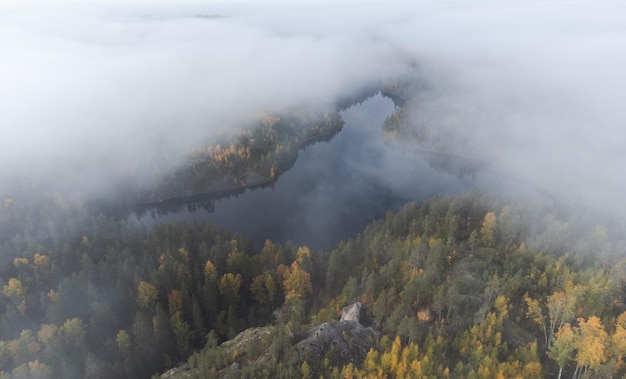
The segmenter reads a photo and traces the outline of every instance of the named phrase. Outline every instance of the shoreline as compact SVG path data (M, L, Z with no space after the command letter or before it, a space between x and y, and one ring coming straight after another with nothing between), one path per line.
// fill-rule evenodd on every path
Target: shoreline
M134 204L132 208L148 209L154 207L174 205L182 205L193 202L204 202L217 200L228 197L237 196L243 193L247 190L253 190L272 186L277 182L281 175L290 169L296 162L300 151L316 143L323 142L328 142L338 134L343 129L343 122L339 130L310 137L299 143L295 149L291 152L286 152L284 158L279 159L276 164L277 170L274 178L262 176L257 174L257 178L253 178L255 173L248 174L246 179L246 184L240 185L225 186L218 189L219 185L212 185L216 188L211 188L193 193L178 196L174 196L152 201L139 202ZM236 180L231 176L230 181Z

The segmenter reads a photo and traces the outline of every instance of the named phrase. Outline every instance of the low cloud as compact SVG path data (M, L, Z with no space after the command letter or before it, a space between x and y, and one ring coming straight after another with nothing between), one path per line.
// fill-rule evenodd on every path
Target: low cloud
M414 114L437 129L467 137L462 153L486 160L523 178L554 194L558 199L620 214L626 211L623 195L626 191L626 179L621 173L621 166L626 160L626 109L623 105L626 88L626 6L617 2L531 2L500 3L491 2L448 3L440 6L424 6L421 12L415 12L411 22L387 30L387 34L415 58L428 82L429 88L421 93Z
M626 210L626 182L620 165L626 161L626 107L622 106L626 95L626 10L620 2L535 2L449 1L395 2L353 1L338 3L326 1L278 2L77 2L8 2L3 2L0 23L0 100L3 137L0 141L0 175L19 181L47 183L60 192L76 185L95 195L144 169L138 162L170 160L200 141L206 141L243 118L277 107L330 101L370 83L403 72L407 58L415 61L426 84L414 111L418 118L450 133L467 136L463 153L492 162L566 200L620 213Z
M161 169L167 161L176 161L184 151L212 138L246 118L254 116L265 110L297 105L326 103L401 69L402 62L393 63L393 48L347 28L333 35L315 33L311 23L295 24L298 17L306 19L306 13L293 13L286 19L276 9L253 11L243 4L195 3L174 6L163 3L144 3L84 4L68 2L55 5L37 4L25 8L15 5L4 14L1 29L0 97L4 136L0 143L0 174L66 190L76 186L88 192L110 187L122 179L146 169L145 163L157 160Z

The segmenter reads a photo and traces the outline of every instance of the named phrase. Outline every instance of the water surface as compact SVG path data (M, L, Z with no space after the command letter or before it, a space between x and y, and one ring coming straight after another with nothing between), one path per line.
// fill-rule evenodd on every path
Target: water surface
M392 113L395 104L388 98L377 95L342 112L345 123L343 130L329 142L319 142L303 150L292 168L280 176L274 186L253 190L248 190L239 196L215 201L212 212L199 208L194 211L185 210L165 215L145 214L140 220L148 226L156 222L193 221L207 222L250 238L259 246L267 239L282 243L290 241L298 245L307 245L313 248L330 248L340 241L354 236L372 221L383 216L389 210L396 210L409 200L420 202L431 196L442 193L457 193L475 186L475 179L435 169L428 165L422 156L413 152L405 152L384 143L381 137L381 127L386 117Z

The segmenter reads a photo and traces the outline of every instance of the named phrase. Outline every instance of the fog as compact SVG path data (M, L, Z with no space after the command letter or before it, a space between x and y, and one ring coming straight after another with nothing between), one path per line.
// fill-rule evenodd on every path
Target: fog
M0 171L5 189L14 190L16 184L44 187L46 191L101 196L111 193L120 182L138 177L157 178L190 147L213 140L242 120L265 111L289 106L326 104L363 87L410 71L424 83L414 115L447 134L465 136L461 154L487 160L566 201L620 214L625 210L626 180L619 165L626 160L626 106L626 6L620 2L552 1L493 2L489 1L345 1L250 2L84 1L14 1L0 4L0 115L2 134L0 141Z
M430 166L422 156L412 151L405 151L383 141L380 128L384 121L394 110L394 102L378 94L340 113L345 123L341 132L328 142L320 142L301 151L295 164L271 186L246 191L236 196L217 200L211 198L181 201L177 199L174 205L166 202L136 213L135 218L150 229L155 223L189 221L209 223L219 229L225 229L250 239L259 250L267 240L284 244L290 242L296 246L306 246L316 250L333 248L340 242L354 237L374 220L384 217L388 211L398 211L409 201L420 203L433 196L441 194L457 194L478 187L486 192L492 190L494 176L500 190L505 182L532 192L525 184L483 171L474 175L459 175Z
M130 3L94 4L65 3L55 6L43 3L29 7L18 4L3 13L0 33L3 58L0 67L3 137L1 144L2 176L35 179L35 184L57 187L62 191L78 186L82 191L99 191L128 176L137 175L148 168L136 162L176 162L179 154L201 142L207 141L246 118L281 107L327 103L362 86L400 69L403 62L393 63L393 47L361 38L353 31L338 31L337 35L305 33L279 19L277 14L264 10L258 20L248 14L252 11L243 4L227 9L218 4L178 6ZM222 14L223 18L195 17Z

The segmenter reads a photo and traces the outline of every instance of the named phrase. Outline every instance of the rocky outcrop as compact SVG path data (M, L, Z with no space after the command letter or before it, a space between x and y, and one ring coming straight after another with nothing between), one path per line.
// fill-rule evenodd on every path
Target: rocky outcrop
M371 326L373 320L372 319L371 315L367 312L366 308L362 306L361 302L357 302L343 308L341 317L340 321L356 321L362 325L367 326Z
M327 358L330 365L339 366L351 363L358 365L363 362L371 348L375 346L379 338L379 334L374 328L362 325L368 321L365 307L358 302L344 308L340 321L325 322L320 325L314 325L289 337L290 341L301 339L295 346L298 357L292 356L289 361L282 361L281 364L294 365L299 368L302 362L307 361L312 370L320 370L323 363ZM247 367L254 366L258 368L270 366L272 355L276 349L276 337L277 327L260 327L246 329L232 339L201 353L195 361L212 361L215 371L209 373L188 363L168 371L161 375L160 379L175 379L193 377L215 377L220 378L241 377L243 372ZM272 356L280 361L281 356ZM219 361L215 361L216 357L221 357Z
M354 321L359 322L362 305L360 302L357 302L345 307L342 309L342 313L340 321Z
M376 341L377 333L373 328L364 326L355 321L340 321L338 322L324 323L311 329L309 337L300 342L296 345L298 350L305 359L313 364L321 362L326 358L336 361L360 363L364 360L368 352Z
M359 363L363 361L370 349L377 340L378 334L372 327L366 327L362 323L369 319L366 314L365 309L359 301L344 308L339 322L327 322L311 328L307 337L296 345L301 355L313 365L318 364L325 358L337 361Z

